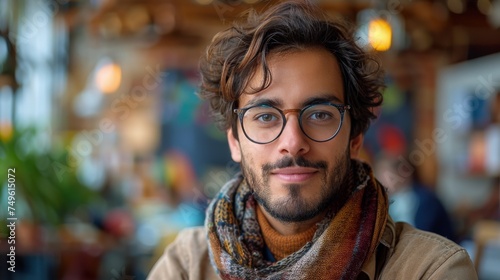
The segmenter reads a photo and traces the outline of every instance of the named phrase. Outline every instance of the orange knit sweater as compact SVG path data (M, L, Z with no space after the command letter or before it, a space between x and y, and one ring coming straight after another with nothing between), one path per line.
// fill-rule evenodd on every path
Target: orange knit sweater
M273 228L269 223L267 219L262 211L258 205L256 209L258 223L259 223L265 243L277 261L278 261L293 253L297 251L305 245L308 241L312 240L313 236L316 231L317 227L316 225L305 231L297 234L291 235L282 235Z

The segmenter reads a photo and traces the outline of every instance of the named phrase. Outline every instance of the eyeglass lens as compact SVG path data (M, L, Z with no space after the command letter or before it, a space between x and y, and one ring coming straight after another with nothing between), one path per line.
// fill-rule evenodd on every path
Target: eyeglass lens
M276 108L268 106L257 106L249 109L244 113L242 124L245 133L250 140L260 143L268 143L276 139L281 133L284 128L285 120L283 114ZM326 104L320 104L307 107L301 111L300 120L300 124L303 132L311 139L317 141L325 141L330 139L336 134L340 127L342 119L342 115L339 109L334 106Z

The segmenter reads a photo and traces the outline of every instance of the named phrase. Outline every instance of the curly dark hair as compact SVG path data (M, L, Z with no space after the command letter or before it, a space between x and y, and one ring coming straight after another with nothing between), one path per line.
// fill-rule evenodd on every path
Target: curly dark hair
M200 97L209 101L212 113L219 128L226 130L232 127L233 133L237 139L237 116L231 111L238 106L238 99L246 87L253 73L260 67L265 74L262 85L256 89L254 93L265 89L271 82L272 78L267 63L267 56L272 52L285 52L319 46L325 48L337 58L343 78L345 99L352 108L349 112L352 120L350 135L354 137L366 131L370 124L370 119L377 118L372 109L382 104L382 95L380 91L383 86L382 71L379 63L356 44L353 32L343 20L332 21L317 7L307 1L287 1L270 8L261 14L251 11L247 13L246 20L241 23L236 23L230 28L217 34L213 39L200 61L200 68L202 79L200 89Z

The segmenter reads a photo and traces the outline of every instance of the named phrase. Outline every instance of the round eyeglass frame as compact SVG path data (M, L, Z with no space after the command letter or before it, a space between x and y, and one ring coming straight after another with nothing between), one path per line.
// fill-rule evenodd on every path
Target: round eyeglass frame
M247 139L254 143L259 144L268 144L274 141L279 138L283 131L287 123L288 119L286 117L287 112L295 112L299 113L298 117L300 129L304 135L313 141L321 143L329 141L336 137L342 127L344 118L344 114L347 110L351 109L351 105L341 104L336 104L329 102L324 103L310 104L301 109L286 109L282 110L274 106L270 105L265 105L261 104L238 109L233 109L233 113L237 114L243 131ZM243 124L243 118L246 112L251 109L256 107L269 107L277 110L281 115L283 119L282 127L279 133L276 137L269 141L263 142L256 141L249 137L247 133ZM332 136L325 140L317 140L310 137L304 130L302 123L302 115L308 108L319 105L329 105L334 107L338 109L340 113L341 117L340 124L336 131L334 132Z

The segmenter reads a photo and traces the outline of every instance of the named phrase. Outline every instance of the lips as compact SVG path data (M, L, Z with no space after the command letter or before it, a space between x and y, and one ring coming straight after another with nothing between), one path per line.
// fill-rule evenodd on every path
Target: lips
M289 167L291 168L287 168L277 169L271 172L272 176L289 183L301 183L306 181L311 178L318 172L317 169L312 168L294 167Z

